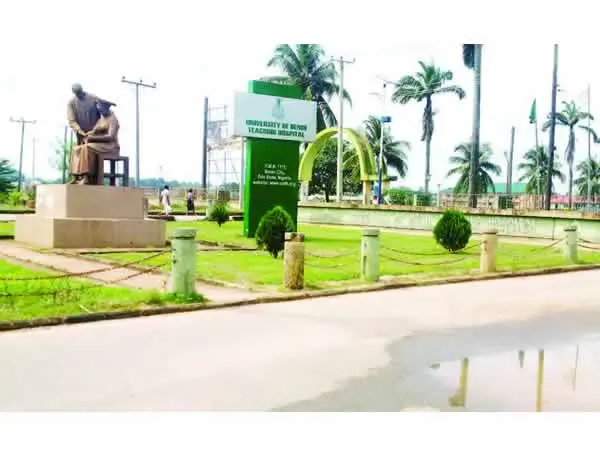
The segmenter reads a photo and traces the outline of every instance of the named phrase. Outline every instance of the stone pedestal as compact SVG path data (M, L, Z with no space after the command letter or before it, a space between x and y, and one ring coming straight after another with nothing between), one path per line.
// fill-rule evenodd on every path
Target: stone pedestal
M57 185L39 185L36 189L36 213L32 215L20 215L16 216L15 241L44 248L116 248L139 247L161 247L165 245L166 228L164 220L147 220L144 216L144 194L142 189L125 187L91 186L55 184Z

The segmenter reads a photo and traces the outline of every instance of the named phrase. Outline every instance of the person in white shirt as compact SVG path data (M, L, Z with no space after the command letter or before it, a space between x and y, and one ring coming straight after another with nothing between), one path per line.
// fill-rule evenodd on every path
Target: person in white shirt
M163 190L161 191L160 196L160 200L164 210L165 215L169 215L171 211L170 195L169 186L165 185Z

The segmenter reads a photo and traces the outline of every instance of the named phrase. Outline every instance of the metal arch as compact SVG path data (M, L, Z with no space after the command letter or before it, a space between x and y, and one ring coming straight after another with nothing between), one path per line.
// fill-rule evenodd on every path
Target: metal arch
M363 181L371 181L375 180L377 171L375 161L375 157L371 147L364 135L351 128L343 128L344 134L350 141L353 145L354 149L358 156L360 171L360 179ZM309 145L302 155L299 168L299 180L304 183L311 182L313 168L315 159L326 143L330 138L338 134L339 130L336 126L322 130L316 137L314 142Z

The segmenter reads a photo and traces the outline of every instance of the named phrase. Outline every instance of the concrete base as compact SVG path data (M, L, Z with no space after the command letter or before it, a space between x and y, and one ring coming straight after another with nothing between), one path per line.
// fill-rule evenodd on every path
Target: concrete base
M166 223L161 220L92 218L58 218L27 214L25 215L17 215L15 226L15 241L43 248L116 248L139 247L163 247L166 243Z

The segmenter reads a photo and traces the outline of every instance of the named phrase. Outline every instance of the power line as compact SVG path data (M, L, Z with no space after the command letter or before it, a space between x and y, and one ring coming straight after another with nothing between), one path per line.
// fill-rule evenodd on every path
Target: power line
M140 143L139 138L140 134L139 115L139 87L154 88L158 87L155 82L151 84L145 84L142 80L136 81L127 80L125 76L123 76L121 82L135 86L136 110L136 177L135 181L137 186L139 187L140 177Z
M341 203L343 195L343 119L344 91L344 64L354 64L356 59L346 60L341 56L338 58L333 58L330 60L334 61L340 65L340 81L339 92L340 110L338 122L338 139L337 162L337 174L336 185L337 201Z
M22 173L23 155L24 144L25 126L27 124L35 124L37 120L26 120L22 117L19 119L15 119L11 117L10 122L21 123L21 136L20 147L19 162L18 177L17 190L20 191L22 190L22 185L23 177Z

